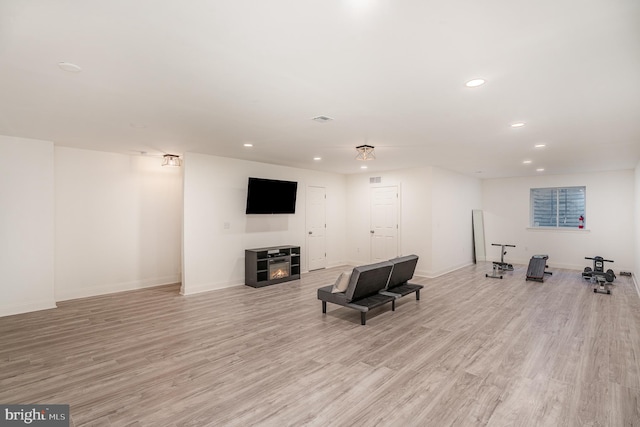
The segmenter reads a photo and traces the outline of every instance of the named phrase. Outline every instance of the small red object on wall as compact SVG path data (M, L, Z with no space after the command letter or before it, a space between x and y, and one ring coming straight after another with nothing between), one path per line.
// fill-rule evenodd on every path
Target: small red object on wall
M584 227L584 217L581 215L579 218L578 228L581 229L585 228Z

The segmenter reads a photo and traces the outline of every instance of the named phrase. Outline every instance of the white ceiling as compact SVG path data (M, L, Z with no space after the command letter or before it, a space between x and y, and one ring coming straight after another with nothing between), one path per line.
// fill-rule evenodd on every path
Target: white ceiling
M462 0L450 1L414 0L271 1L221 0L99 0L0 0L0 134L55 141L56 145L132 154L196 152L348 174L362 173L354 147L365 143L376 146L377 161L367 162L369 172L433 165L481 178L534 175L541 166L546 174L631 169L640 161L640 5L637 0ZM56 64L69 61L83 68L81 73L64 72ZM463 83L478 76L487 80L486 85L469 90ZM336 120L321 124L310 119L321 114ZM509 124L526 121L526 126L514 130Z

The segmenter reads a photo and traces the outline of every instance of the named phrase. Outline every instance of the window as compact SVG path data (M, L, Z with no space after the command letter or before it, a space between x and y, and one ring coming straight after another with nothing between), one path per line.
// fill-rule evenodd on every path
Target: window
M550 227L579 228L581 216L584 220L585 214L586 187L543 188L534 188L530 190L530 204L531 208L530 225L533 227Z

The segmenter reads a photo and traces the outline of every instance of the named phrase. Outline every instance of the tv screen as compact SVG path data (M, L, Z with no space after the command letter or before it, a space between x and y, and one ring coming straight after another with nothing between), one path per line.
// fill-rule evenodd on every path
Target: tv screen
M291 214L295 213L296 198L297 190L297 182L265 179L250 177L248 181L248 188L246 210L246 214Z

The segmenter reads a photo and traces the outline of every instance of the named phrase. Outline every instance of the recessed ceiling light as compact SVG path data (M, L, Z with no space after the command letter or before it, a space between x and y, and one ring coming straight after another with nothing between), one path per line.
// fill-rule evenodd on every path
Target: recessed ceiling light
M363 165L359 167L362 169L366 169L369 167L365 165Z
M482 85L486 82L485 81L484 79L474 79L465 83L465 87L466 86L470 88L477 87Z
M526 164L530 164L533 162L530 160L525 160L521 163Z
M525 126L525 123L523 122L518 122L511 124L512 129L513 128L517 128Z
M538 172L542 172L546 169L542 168L537 168L536 171Z
M81 67L75 64L67 62L59 62L58 65L61 69L65 71L74 73L78 73L82 71Z
M321 157L314 157L313 160L318 161L322 159Z
M249 143L246 143L242 145L245 147L253 147L253 144Z
M537 144L536 143L535 148L542 148L546 147L546 144Z

